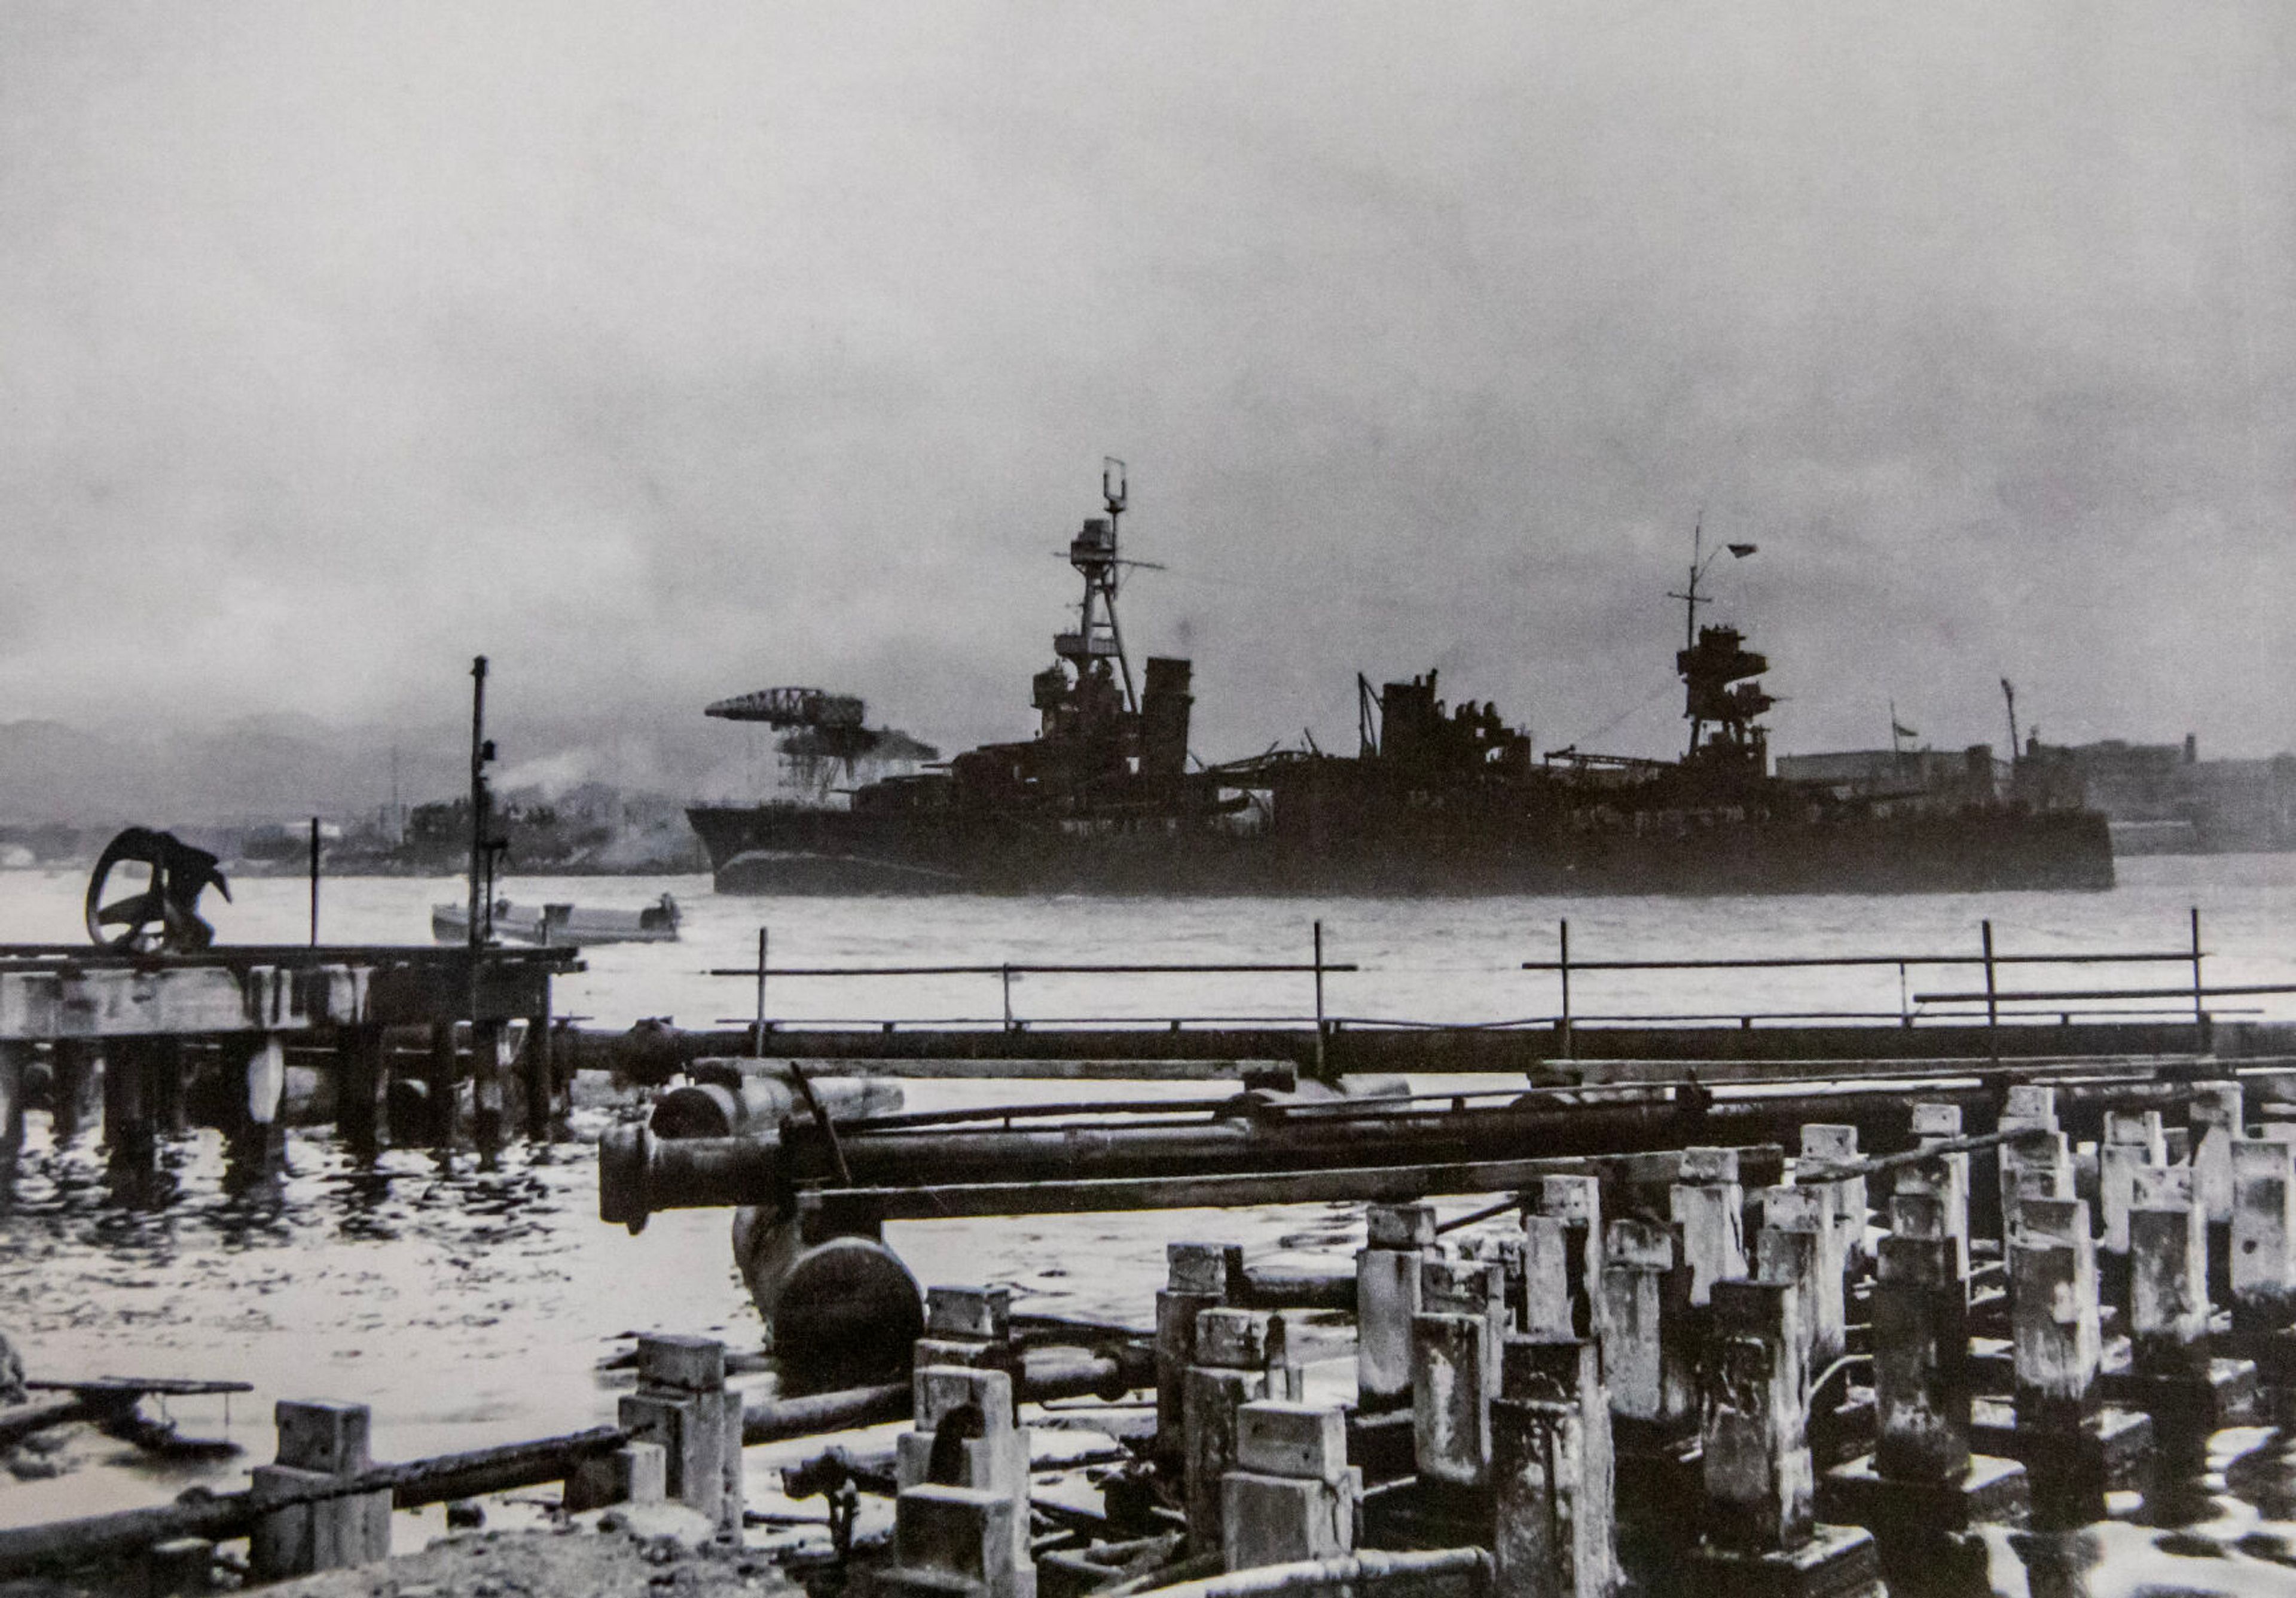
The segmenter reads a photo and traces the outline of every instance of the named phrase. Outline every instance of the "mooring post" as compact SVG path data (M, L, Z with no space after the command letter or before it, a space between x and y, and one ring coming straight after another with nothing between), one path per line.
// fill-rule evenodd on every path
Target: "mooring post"
M1185 1458L1185 1431L1187 1372L1195 1359L1197 1318L1201 1312L1226 1305L1230 1284L1242 1275L1242 1252L1240 1245L1195 1242L1173 1242L1167 1245L1168 1287L1157 1293L1155 1351L1156 1392L1156 1458L1168 1469L1181 1469Z
M383 1029L376 1025L353 1025L338 1029L334 1042L338 1130L347 1147L360 1158L371 1158L380 1151L382 1130L387 1123L388 1072L385 1063Z
M2152 1166L2136 1172L2126 1223L2130 1236L2130 1332L2136 1369L2147 1374L2189 1375L2205 1368L2209 1312L2205 1212L2194 1202L2193 1169Z
M1363 1472L1348 1462L1346 1415L1342 1409L1269 1398L1244 1403L1236 1411L1235 1463L1222 1478L1222 1528L1224 1563L1230 1571L1344 1555L1354 1549Z
M1671 1217L1682 1232L1685 1263L1693 1270L1692 1304L1700 1306L1707 1305L1716 1281L1743 1276L1747 1269L1743 1244L1743 1191L1739 1179L1738 1151L1734 1148L1686 1148L1680 1155L1679 1179L1670 1190Z
M1614 1469L1609 1402L1600 1376L1601 1351L1590 1339L1510 1336L1502 1348L1501 1396L1492 1404L1494 1594L1537 1594L1540 1598L1605 1598L1618 1585Z
M250 1568L258 1579L275 1579L352 1566L387 1557L390 1552L392 1494L387 1488L285 1506L261 1516L250 1537ZM275 1463L255 1466L250 1473L254 1500L326 1486L328 1482L361 1474L369 1469L370 1413L365 1404L282 1401L275 1408L278 1446Z
M2014 1282L2013 1331L2017 1426L2021 1431L2070 1432L2095 1413L2101 1354L2101 1336L2095 1263L2087 1201L2026 1198L2019 1207L2019 1234L2010 1245L2011 1274Z
M1214 1553L1223 1549L1224 1477L1237 1462L1238 1412L1245 1404L1269 1397L1267 1369L1282 1363L1284 1336L1283 1318L1263 1312L1222 1307L1204 1310L1197 1316L1194 1362L1188 1369L1185 1390L1185 1501L1188 1545L1194 1554Z
M1407 1409L1412 1404L1411 1318L1421 1310L1421 1264L1437 1244L1433 1207L1425 1204L1374 1205L1365 1207L1367 1247L1357 1255L1357 1356L1358 1410L1366 1413Z

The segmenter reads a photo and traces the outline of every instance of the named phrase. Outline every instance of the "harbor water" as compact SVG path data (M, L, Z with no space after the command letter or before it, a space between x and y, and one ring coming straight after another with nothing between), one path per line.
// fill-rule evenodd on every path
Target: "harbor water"
M201 1133L168 1149L173 1201L136 1214L111 1206L92 1140L59 1150L35 1115L14 1201L0 1216L0 1321L37 1376L159 1375L251 1381L250 1395L170 1401L185 1435L227 1437L249 1451L236 1462L158 1462L101 1437L74 1443L73 1468L50 1479L0 1480L0 1525L160 1502L194 1484L227 1487L269 1452L271 1401L302 1396L370 1403L377 1458L400 1458L564 1432L612 1420L619 1378L598 1368L639 1330L701 1332L754 1347L758 1331L717 1211L664 1214L636 1238L598 1223L589 1145L512 1149L496 1173L405 1149L359 1167L321 1130L291 1134L289 1175L275 1195L227 1197L217 1134ZM660 1016L690 1028L750 1020L756 979L706 972L755 965L762 926L775 966L1308 961L1320 919L1325 960L1361 968L1325 977L1327 1014L1378 1020L1501 1023L1553 1017L1560 1003L1554 976L1519 967L1553 958L1566 916L1573 960L1804 954L1976 955L1984 920L2003 953L2183 949L2199 909L2210 985L2296 984L2296 855L2132 859L2111 893L1746 899L1446 900L752 899L713 895L705 877L516 881L514 897L634 909L669 891L686 914L681 943L600 946L558 991L558 1010L603 1028ZM2296 1447L2275 1433L2221 1433L2205 1466L2077 1533L1994 1534L1991 1588L2005 1594L2296 1593ZM1249 1250L1352 1248L1360 1228L1349 1206L896 1223L888 1239L923 1281L1010 1284L1016 1307L1145 1325L1171 1239L1241 1241ZM1919 995L1971 987L1970 968L1579 975L1572 982L1574 1015L1938 1012ZM1313 977L1021 976L1009 985L1020 1019L1302 1018L1314 1013ZM775 1020L998 1021L1007 986L997 976L769 980L765 1009ZM322 885L319 935L329 943L428 942L430 905L460 898L459 881L329 879ZM74 873L0 873L0 940L77 941L84 878ZM209 911L225 942L301 942L310 934L306 883L243 878ZM1091 1095L1086 1083L908 1083L910 1107ZM2059 969L2032 986L2177 985L2188 973L2161 966ZM2296 1015L2287 996L2212 1004L2219 1017ZM583 1114L592 1135L611 1111Z

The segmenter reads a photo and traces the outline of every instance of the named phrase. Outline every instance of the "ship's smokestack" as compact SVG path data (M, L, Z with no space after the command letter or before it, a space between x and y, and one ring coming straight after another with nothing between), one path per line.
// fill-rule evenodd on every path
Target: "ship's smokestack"
M1190 690L1192 666L1188 660L1152 656L1145 661L1145 678L1140 709L1140 771L1142 776L1176 778L1183 775L1186 758L1193 698Z

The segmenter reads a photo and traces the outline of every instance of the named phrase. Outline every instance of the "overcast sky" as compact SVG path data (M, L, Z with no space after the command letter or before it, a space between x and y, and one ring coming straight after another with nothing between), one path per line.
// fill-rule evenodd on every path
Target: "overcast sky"
M2267 0L1233 4L106 4L9 3L0 16L0 718L187 721L291 710L340 722L438 721L459 712L473 652L495 657L497 715L679 723L718 696L790 681L866 695L873 713L947 746L1029 730L1028 685L1075 594L1055 551L1095 502L1103 454L1131 463L1130 554L1167 564L1125 591L1134 650L1195 657L1198 750L1216 759L1300 735L1351 744L1354 681L1425 669L1556 743L1661 754L1682 736L1670 668L1693 520L1760 554L1716 568L1722 605L1773 657L1780 750L1885 742L1887 706L1939 745L2001 738L2000 677L2050 739L2199 735L2207 754L2296 746L2296 16Z

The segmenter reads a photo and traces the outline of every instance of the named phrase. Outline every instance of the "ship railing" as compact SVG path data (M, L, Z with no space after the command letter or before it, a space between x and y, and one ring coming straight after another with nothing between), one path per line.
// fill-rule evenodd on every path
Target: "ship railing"
M1368 968L1326 956L1322 922L1312 923L1308 960L1301 961L1008 961L776 966L770 962L769 930L760 927L755 964L710 969L712 976L745 978L756 984L754 1013L720 1022L750 1027L758 1050L780 1027L898 1029L994 1027L1014 1034L1042 1026L1142 1029L1312 1027L1319 1055L1331 1034L1356 1027L1478 1031L1553 1029L1569 1058L1576 1032L1584 1027L1893 1022L1902 1026L1981 1023L1990 1035L2005 1025L2089 1020L2190 1019L2196 1030L2196 1051L2208 1048L2213 1017L2260 1013L2252 1006L2225 1006L2225 1000L2296 993L2296 984L2251 983L2209 985L2199 910L2188 911L2185 940L2177 947L2011 952L1997 948L1993 921L1980 921L1974 951L1931 950L1840 954L1595 959L1572 955L1569 919L1557 923L1557 959L1521 961L1520 969L1555 976L1561 1007L1554 1013L1465 1022L1335 1012L1326 1002L1326 978ZM1608 973L1765 972L1857 968L1894 970L1898 980L1897 1009L1772 1006L1589 1012L1581 1004L1586 982ZM1067 1015L1026 1018L1016 1013L1013 984L1029 976L1304 976L1312 978L1313 1007L1307 1013ZM995 978L1001 996L997 1016L808 1017L800 1023L775 1019L767 1006L771 979L809 980L929 978L950 976ZM2162 965L2184 968L2177 983L2053 987L2010 985L2011 969ZM1914 989L1914 972L1981 972L1982 986Z
M2177 948L2010 953L1997 949L1993 920L1981 920L1977 951L1745 957L1585 960L1572 958L1569 918L1557 922L1557 959L1521 962L1523 970L1554 973L1559 980L1560 1010L1554 1021L1567 1043L1575 1027L1591 1022L1621 1024L1662 1017L1574 1015L1572 981L1595 973L1783 970L1802 968L1894 968L1898 978L1900 1025L1911 1027L1918 1018L1959 1021L1976 1018L1974 1009L1940 1015L1939 1007L1981 1007L1988 1034L1997 1034L2004 1020L2070 1019L2075 1016L2190 1016L2201 1048L2207 1048L2212 1015L2236 1012L2211 1008L2210 1000L2296 993L2296 984L2207 984L2200 910L2195 905L2187 911L2188 942ZM2189 979L2177 984L2015 988L2004 986L2003 968L2124 966L2172 964L2186 968ZM1972 968L1982 971L1982 987L1910 992L1910 971ZM2170 1009L2125 1008L2136 1001L2184 1001ZM1673 1016L1664 1020L1729 1019ZM1742 1024L1751 1025L1753 1016L1741 1015Z
M1026 1027L1014 1013L1012 984L1016 977L1038 976L1309 975L1313 980L1316 1065L1320 1074L1330 1025L1326 1009L1325 978L1330 975L1356 973L1361 968L1353 962L1334 962L1325 958L1323 922L1312 922L1310 959L1308 962L1258 961L1072 962L1005 961L993 964L802 967L772 967L769 962L769 928L758 928L755 966L711 968L709 976L749 977L756 983L753 1045L760 1055L772 1024L767 1012L767 985L769 977L800 978L906 977L958 976L996 976L1000 980L1003 1030L1016 1033Z

